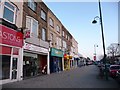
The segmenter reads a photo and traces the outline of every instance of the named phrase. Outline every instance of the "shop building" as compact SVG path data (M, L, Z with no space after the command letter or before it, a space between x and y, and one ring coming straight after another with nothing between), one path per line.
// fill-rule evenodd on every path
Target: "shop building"
M66 70L70 69L70 68L72 64L72 56L71 52L72 40L72 36L64 26L62 26L62 49L64 53L64 70Z
M79 58L78 53L78 43L73 37L72 39L72 46L73 58L74 62L73 66L76 67L78 66L78 62Z
M68 70L73 67L72 66L71 63L72 65L71 59L72 61L72 56L68 55L69 54L64 54L64 70Z
M63 51L55 48L51 48L50 57L50 73L55 73L56 72L63 71L63 58L62 60L63 56Z
M4 25L2 24L0 24L0 39L1 37L0 44L0 62L2 63L1 67L2 65L1 69L2 73L1 72L0 81L1 79L3 84L6 83L14 81L22 80L22 64L21 66L22 60L23 50L22 45L23 47L23 34L20 32L16 31L17 28L15 29L12 28ZM2 23L4 22L2 19ZM13 26L14 28L14 25Z
M49 69L46 68L49 67L49 61L48 63L49 59L49 53L48 49L47 49L40 47L37 46L29 43L25 43L24 46L23 62L23 78L27 78L39 75L45 74L49 74Z
M22 20L23 25L22 26L26 28L24 31L26 38L25 36L24 44L23 61L23 77L24 79L29 78L36 76L47 74L51 73L50 72L49 65L49 42L47 40L47 35L48 31L47 24L47 15L48 9L46 5L42 2L33 1L31 2L24 2L23 7L23 22Z
M64 64L63 59L62 42L61 35L62 31L61 33L62 29L62 25L60 21L59 20L49 8L48 10L48 39L50 42L50 49L51 47L50 52L50 72L52 73L60 71L64 70L63 69L63 62Z
M10 82L22 80L22 68L23 52L23 33L21 33L21 28L20 30L21 25L20 20L21 22L21 16L22 18L21 13L22 11L20 9L22 5L22 3L12 2L11 2L8 0L3 1L1 0L0 3L0 63L1 61L0 70L0 82L3 82L1 83L0 84L8 83Z

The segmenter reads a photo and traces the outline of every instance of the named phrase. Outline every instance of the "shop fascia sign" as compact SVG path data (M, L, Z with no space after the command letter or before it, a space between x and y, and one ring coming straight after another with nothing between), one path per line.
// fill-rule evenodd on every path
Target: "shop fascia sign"
M3 25L0 25L0 39L1 37L0 43L13 46L22 47L23 45L23 34L20 32L14 30Z
M63 57L63 52L57 49L53 48L51 50L51 56Z
M24 45L24 49L34 51L39 52L48 53L49 52L48 49L47 49L33 45L34 44L25 43Z

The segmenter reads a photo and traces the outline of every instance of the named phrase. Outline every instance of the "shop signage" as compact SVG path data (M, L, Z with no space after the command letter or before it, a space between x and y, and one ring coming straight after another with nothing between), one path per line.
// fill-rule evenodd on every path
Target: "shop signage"
M51 48L51 56L63 57L63 51L53 48Z
M72 56L70 55L64 54L64 58L65 60L70 59L72 59Z
M32 44L26 43L25 43L23 48L27 50L36 51L37 52L48 53L49 52L48 49L36 46Z
M23 34L20 32L18 32L5 26L1 25L0 26L0 39L1 37L0 43L14 46L21 47L23 46Z
M96 56L94 56L94 60L96 60Z
M30 30L25 30L24 34L24 38L30 38Z
M1 46L0 44L0 54L5 55L11 55L11 47Z

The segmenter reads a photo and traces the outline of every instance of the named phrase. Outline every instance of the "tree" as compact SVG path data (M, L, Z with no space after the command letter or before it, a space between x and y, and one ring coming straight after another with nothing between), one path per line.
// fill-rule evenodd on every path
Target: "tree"
M109 47L108 45L107 52L108 56L110 57L110 61L113 62L116 60L115 55L116 57L119 53L119 44L117 43L112 43L112 45L111 43Z
M115 43L111 43L113 44L110 44L110 47L109 45L107 49L108 53L108 56L112 56L113 57L117 56L118 53L119 55L119 44Z

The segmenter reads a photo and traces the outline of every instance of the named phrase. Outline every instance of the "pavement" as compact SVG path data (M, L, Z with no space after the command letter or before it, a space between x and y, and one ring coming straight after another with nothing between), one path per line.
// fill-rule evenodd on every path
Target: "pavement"
M59 73L53 73L49 75L45 75L32 78L16 82L5 84L2 85L2 88L120 88L120 84L119 84L113 79L109 77L109 80L107 80L103 77L102 79L99 75L99 70L97 66L93 65L89 65L89 66L78 67L67 71L63 71Z

